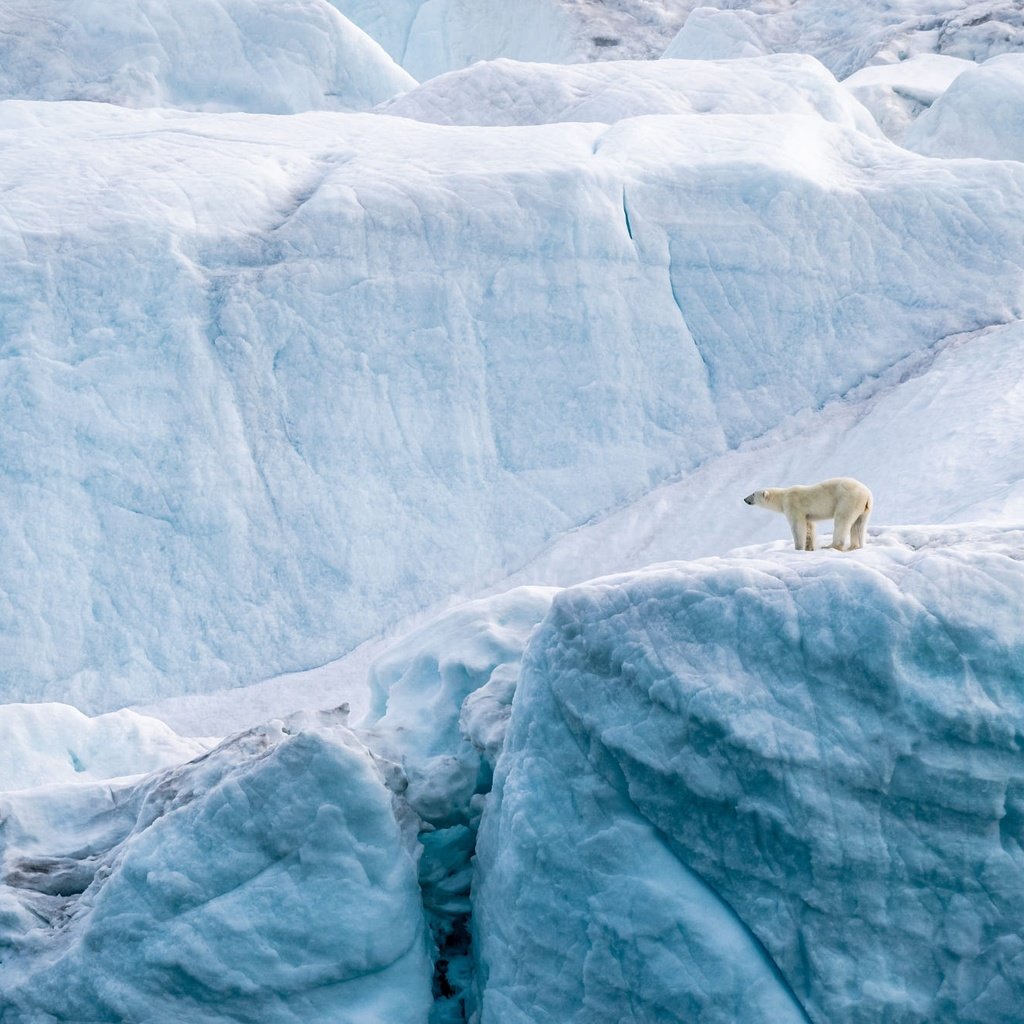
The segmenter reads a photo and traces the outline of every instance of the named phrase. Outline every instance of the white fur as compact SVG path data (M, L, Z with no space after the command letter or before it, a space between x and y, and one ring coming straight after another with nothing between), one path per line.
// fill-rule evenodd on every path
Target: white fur
M815 522L823 520L834 519L832 548L839 550L851 550L863 547L867 523L873 504L871 491L863 484L852 478L843 477L829 479L813 485L772 488L756 491L744 499L745 503L769 509L784 514L789 522L797 550L815 550Z

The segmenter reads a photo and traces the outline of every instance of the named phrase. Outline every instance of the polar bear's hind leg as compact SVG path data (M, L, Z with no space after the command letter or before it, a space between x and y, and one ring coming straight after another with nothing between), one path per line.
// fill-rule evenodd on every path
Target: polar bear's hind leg
M808 519L806 526L806 543L805 550L812 551L816 549L816 526L814 521Z
M854 503L847 496L846 500L840 499L837 504L834 516L833 537L832 548L843 551L851 550L853 546L851 536L855 521L863 509L863 504L859 502Z
M851 545L852 549L858 549L863 548L867 523L870 516L871 508L870 502L868 502L862 513L857 518L854 522L851 531Z

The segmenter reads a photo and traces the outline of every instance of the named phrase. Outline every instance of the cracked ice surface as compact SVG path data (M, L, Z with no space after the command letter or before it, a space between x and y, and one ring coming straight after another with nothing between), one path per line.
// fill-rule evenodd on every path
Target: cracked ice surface
M430 1005L430 971L416 871L414 829L405 803L385 787L396 783L393 769L378 762L342 723L340 715L306 713L235 736L201 758L133 782L56 786L0 796L0 854L5 884L0 885L0 989L5 1020L149 1021L160 1024L233 1020L346 1024L413 1024L426 1021Z
M0 105L4 303L1 307L0 519L7 533L0 573L0 637L6 700L61 699L93 711L233 685L326 662L444 596L502 577L554 537L808 408L816 408L934 340L1022 315L1024 241L1010 212L1024 207L1024 167L1007 162L931 161L812 113L645 116L606 125L561 124L499 129L443 127L376 115L216 115L12 101ZM808 77L784 61L766 62L786 92Z
M1018 1021L1024 951L1024 772L1019 761L1024 724L1024 645L1019 622L1024 600L1024 530L969 526L890 530L888 541L848 556L765 549L605 578L562 592L528 647L505 750L479 836L475 919L485 1022L579 1022L756 1021L810 1020L839 1024Z

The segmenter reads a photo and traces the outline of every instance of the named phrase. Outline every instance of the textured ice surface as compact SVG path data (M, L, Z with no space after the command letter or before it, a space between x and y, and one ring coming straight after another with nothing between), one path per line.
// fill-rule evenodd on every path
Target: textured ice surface
M972 61L933 53L924 53L895 64L870 65L845 78L842 85L870 111L887 136L897 142L901 142L913 121L936 100L962 72L976 66Z
M666 56L688 58L753 56L756 52L805 52L817 57L841 79L869 64L892 64L922 53L939 53L980 62L995 54L1019 50L1024 44L1024 9L1014 0L864 0L854 4L839 0L683 0L689 16L679 33L665 48Z
M377 108L382 112L440 124L511 126L575 121L613 123L624 118L650 114L811 114L873 134L878 130L862 108L839 87L831 74L815 59L798 55L779 55L741 62L679 61L624 61L574 65L526 64L504 59L483 63L433 79Z
M507 742L480 832L475 914L485 1022L799 1021L795 998L814 1022L1017 1022L1024 979L1024 772L1019 757L1024 725L1024 643L1019 622L1024 599L1024 531L966 526L901 530L854 555L757 549L733 557L664 565L562 592L527 650Z
M1014 53L994 57L979 67L972 68L957 79L918 120L907 134L904 143L908 148L925 155L940 157L976 157L1024 161L1024 54Z
M374 663L369 674L371 706L362 725L374 747L401 764L408 779L407 801L423 818L435 824L464 823L470 816L470 802L482 779L489 788L490 772L503 741L504 724L509 714L520 658L533 629L546 613L556 591L552 588L522 587L491 597L460 605L403 638Z
M126 709L92 718L66 704L0 704L0 792L50 784L93 781L145 773L188 760L204 751L208 745L197 740L180 737L162 722Z
M94 105L9 102L0 107L4 271L0 520L6 533L0 575L0 639L6 700L61 699L92 711L226 686L325 663L405 615L519 566L553 536L854 387L938 338L1019 317L1024 296L1024 240L1015 219L1024 202L1024 168L1012 163L930 161L814 115L701 114L632 118L611 126L562 124L503 129L442 127L377 115L305 114L287 118L126 110Z
M148 1021L172 1024L231 1020L347 1024L413 1024L426 1021L430 1005L430 977L411 831L400 821L402 804L385 786L385 776L365 748L331 715L306 715L234 737L203 758L130 785L55 787L4 795L0 842L5 883L0 889L0 988L4 1018L17 1021Z
M286 113L310 109L363 110L416 84L376 43L321 0L138 0L12 0L0 7L0 98L101 101L135 107L163 106L199 110L235 110Z

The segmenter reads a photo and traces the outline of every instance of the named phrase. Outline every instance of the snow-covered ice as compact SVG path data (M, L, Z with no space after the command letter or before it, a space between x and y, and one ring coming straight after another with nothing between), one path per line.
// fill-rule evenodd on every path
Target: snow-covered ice
M951 339L900 362L885 373L822 407L787 419L779 427L651 492L622 510L563 535L501 585L530 582L564 586L597 575L623 571L655 562L712 555L740 546L790 537L787 523L778 517L755 514L741 499L756 488L811 482L839 475L852 475L870 485L875 501L869 532L899 523L988 521L1005 524L1024 523L1024 452L1018 439L1024 435L1024 323L1015 323Z
M22 1023L101 1021L387 1024L789 1024L1016 1024L1024 988L1024 774L1018 765L1024 722L1024 449L1024 174L1021 4L1004 0L672 0L13 0L0 8L0 695L0 713L0 1020ZM853 473L870 485L877 501L866 549L795 554L784 522L742 504L750 489Z
M91 718L66 704L0 704L0 792L61 783L95 781L142 774L189 760L207 749L208 743L179 736L162 721L125 709Z
M904 145L918 153L936 157L975 157L1024 161L1024 54L1014 53L994 57L977 67L972 67L957 78L918 119L906 134Z
M1019 746L1024 729L1023 530L964 526L892 530L857 554L756 548L730 557L663 565L562 591L525 653L509 734L479 834L474 922L483 998L482 1023L710 1021L977 1022L1017 1022L1024 976L1024 781Z
M368 108L416 84L375 42L322 0L147 0L9 0L0 7L0 98L97 101L128 106L286 113L312 109L358 110Z
M686 61L621 61L596 64L559 65L515 62L507 59L478 63L469 68L437 77L377 108L381 112L439 124L505 126L573 122L615 123L626 118L652 114L806 114L859 129L870 136L878 133L873 121L818 61L805 56L787 54L740 62Z
M972 61L933 53L924 53L894 64L868 65L843 80L842 85L871 112L878 124L889 138L901 144L910 126L923 111L927 110L961 73L976 66Z
M231 1020L347 1024L425 1024L431 1004L430 970L417 877L414 823L401 798L385 787L399 780L393 768L379 763L336 716L307 714L236 736L192 763L157 773L133 784L56 787L1 796L0 852L5 879L0 889L0 1005L5 1019L17 1021L149 1021L155 1024L201 1024Z

